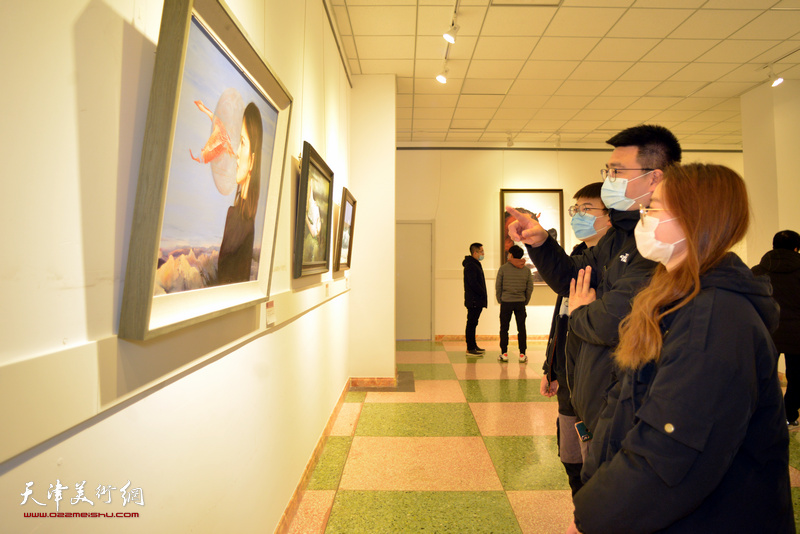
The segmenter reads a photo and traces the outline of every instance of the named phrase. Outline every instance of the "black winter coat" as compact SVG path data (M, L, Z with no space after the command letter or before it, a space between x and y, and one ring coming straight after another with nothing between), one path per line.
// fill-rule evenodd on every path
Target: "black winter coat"
M618 329L620 321L629 313L633 297L649 281L656 264L642 257L637 250L633 231L639 219L639 211L619 211L611 209L610 215L612 226L596 245L577 256L570 257L551 236L540 247L527 246L529 255L546 283L559 295L568 297L570 281L577 276L578 271L587 266L592 266L592 286L596 292L597 300L589 304L572 310L569 321L569 337L576 336L582 341L576 358L574 386L572 390L572 405L578 417L592 430L604 405L603 399L615 378L611 361L612 353L618 343Z
M465 257L461 264L464 268L463 274L464 284L464 305L468 308L473 308L477 307L484 308L488 307L488 299L485 278L481 264L477 259L470 255Z
M765 254L758 265L751 269L755 275L767 275L771 281L773 298L777 301L780 307L780 319L778 328L773 333L773 338L779 353L800 354L800 254L791 250L776 249Z
M568 327L569 319L568 315L562 315L563 296L558 295L555 306L545 353L545 361L543 365L543 370L549 381L558 381L558 387L557 396L560 414L573 417L575 413L571 403L571 392L574 382L575 359L580 347L580 341L576 336L568 336ZM579 255L588 248L586 244L582 242L573 249L570 255L574 256Z
M729 252L721 264L701 278L701 292L691 302L663 320L664 342L659 360L623 374L609 396L608 405L598 423L583 473L586 483L574 498L576 526L586 534L605 533L791 533L795 532L788 467L788 434L782 396L777 375L777 354L768 330L778 321L778 308L770 297L769 281L755 278L737 256Z

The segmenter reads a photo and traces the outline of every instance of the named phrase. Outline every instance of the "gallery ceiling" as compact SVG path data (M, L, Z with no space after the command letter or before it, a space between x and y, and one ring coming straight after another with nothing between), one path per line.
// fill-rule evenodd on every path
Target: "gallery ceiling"
M740 95L767 81L771 70L787 79L800 80L800 0L328 0L350 74L396 74L397 146L597 146L622 128L645 122L659 123L672 129L686 147L741 149ZM449 44L441 37L454 20L459 29L454 44ZM446 68L447 84L438 83L434 78Z

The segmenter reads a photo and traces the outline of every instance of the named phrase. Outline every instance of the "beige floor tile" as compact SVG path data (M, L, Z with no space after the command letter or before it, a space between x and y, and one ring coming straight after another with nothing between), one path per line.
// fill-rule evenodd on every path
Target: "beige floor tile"
M352 436L363 405L360 403L343 403L339 413L331 431L330 435L337 436Z
M290 526L288 533L293 534L323 533L330 513L336 492L335 490L327 490L325 491L306 491L303 495L297 513Z
M540 380L542 376L541 365L531 364L530 360L527 364L521 364L517 361L510 359L509 363L503 363L496 361L491 365L487 363L454 363L453 368L458 380L493 379L525 379Z
M797 469L789 465L789 470L791 485L791 487L800 487L800 470Z
M436 491L496 491L503 489L482 439L478 437L428 437L416 438L394 437L362 437L356 436L351 446L350 453L341 478L340 489L355 490Z
M470 406L482 435L487 436L516 436L555 435L558 404L550 402L507 402L505 403L471 403Z
M405 363L421 363L444 364L450 363L446 352L442 351L396 351L396 363L400 364Z
M466 402L465 397L458 381L456 380L417 380L415 383L415 392L369 392L366 397L365 402L378 403L462 403Z
M560 490L558 491L508 491L507 495L524 534L563 534L566 530L573 518L573 508L570 490Z

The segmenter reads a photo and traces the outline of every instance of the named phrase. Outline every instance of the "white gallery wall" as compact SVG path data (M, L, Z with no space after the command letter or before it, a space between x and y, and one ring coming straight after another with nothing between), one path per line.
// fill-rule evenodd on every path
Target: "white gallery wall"
M577 242L569 226L568 207L574 203L572 195L582 187L594 181L600 181L600 169L604 167L610 154L610 150L585 151L509 149L399 149L397 153L396 193L397 221L434 221L434 335L464 335L466 312L463 303L463 269L461 264L471 242L482 242L486 255L482 263L487 283L489 306L482 313L477 330L478 335L499 335L499 305L495 299L494 286L497 271L501 265L501 218L500 189L563 189L564 207L565 248L570 251ZM528 309L527 329L529 336L548 335L556 296L546 285L536 285ZM683 162L723 163L742 174L742 153L684 151ZM498 348L482 342L484 348ZM743 244L737 251L746 254ZM748 263L753 264L758 259L750 258ZM512 321L511 333L517 330Z
M366 81L360 89L363 98L353 112L352 90L321 0L231 0L227 2L259 51L294 98L278 220L272 283L278 326L267 330L263 306L236 312L144 342L130 342L116 338L132 217L162 6L161 0L67 0L10 4L0 18L1 49L17 51L3 58L2 93L8 103L1 139L6 157L4 183L22 185L0 199L4 253L0 268L0 293L3 297L0 354L0 529L4 532L268 532L275 528L350 376L394 376L394 290L368 272L372 267L358 249L367 245L356 232L352 269L292 280L291 272L296 160L305 141L311 142L335 173L333 199L338 205L343 185L351 189L359 202L357 220L362 230L393 236L393 216L370 208L385 202L386 190L372 187L352 169L365 140L353 131L352 118L392 112L391 119L371 126L371 143L392 162L382 173L390 192L394 187L394 80ZM89 519L23 518L23 512L56 512L56 501L46 493L57 482L68 487L60 504L60 512L139 512L139 518ZM369 358L353 357L353 318L371 323L373 336ZM128 482L142 490L144 507L131 502L122 509L119 490ZM384 313L370 313L352 304L365 296L378 295ZM70 503L76 485L86 480L85 494L96 504ZM94 495L99 485L116 487L110 505ZM21 507L28 482L33 493Z

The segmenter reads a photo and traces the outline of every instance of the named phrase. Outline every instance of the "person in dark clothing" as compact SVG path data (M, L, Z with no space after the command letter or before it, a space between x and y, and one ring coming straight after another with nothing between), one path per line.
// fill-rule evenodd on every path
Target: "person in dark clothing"
M484 257L484 250L482 244L473 242L470 246L470 255L466 256L462 262L464 285L464 304L467 309L467 318L465 334L468 354L477 357L482 357L485 350L477 346L476 338L476 330L482 309L488 306L487 290L483 270L480 263Z
M788 434L777 372L777 354L769 332L777 324L779 313L766 278L756 278L730 248L745 237L750 216L745 183L732 169L718 165L692 164L665 168L663 182L658 185L634 232L641 255L660 263L647 287L635 297L630 315L621 322L619 344L614 356L621 375L597 424L583 473L585 483L574 499L574 521L566 533L649 533L752 532L795 533L788 465ZM577 278L575 293L591 301L587 275Z
M773 239L773 250L765 254L758 265L752 268L754 275L768 275L772 286L773 296L780 306L780 318L778 326L772 336L779 353L784 353L787 385L784 401L788 424L792 426L800 426L798 419L800 415L800 252L800 234L789 229L776 233Z
M522 248L516 245L512 245L507 252L507 262L500 267L497 274L495 287L497 300L500 305L500 353L498 360L502 362L508 362L508 334L512 313L515 317L518 335L519 363L526 363L528 359L526 354L527 344L526 320L527 316L526 307L530 300L533 290L533 279L530 269L525 266L526 262L523 258L524 252Z
M557 396L558 405L557 430L558 453L564 466L573 495L583 486L580 477L585 448L576 433L575 425L578 420L573 409L570 398L570 390L574 382L575 356L580 348L580 339L576 336L568 336L568 299L558 295L545 353L544 372L540 387L540 393L548 397ZM571 256L581 255L588 247L595 246L611 225L608 212L601 200L602 182L595 182L580 189L575 195L576 204L570 207L571 225L575 234L582 242L572 250Z
M570 296L570 284L585 270L589 277L596 300L588 304L570 297L570 334L582 340L576 359L574 387L571 392L572 405L577 415L591 433L603 406L606 392L615 379L611 355L617 344L619 322L629 313L631 299L648 282L656 263L642 257L637 250L633 231L639 219L639 204L648 207L653 190L663 177L663 168L671 163L680 161L681 149L676 137L668 129L654 125L640 125L622 131L606 142L615 147L605 168L600 172L604 179L601 195L604 204L608 209L612 226L596 246L586 250L581 255L570 257L537 222L509 207L507 211L518 219L508 228L515 240L526 243L529 255L547 284L560 296Z
M245 109L237 158L236 176L237 188L234 204L228 209L224 231L217 262L217 283L225 284L249 281L251 277L251 271L255 233L255 220L259 200L263 128L261 114L256 104L251 102Z

